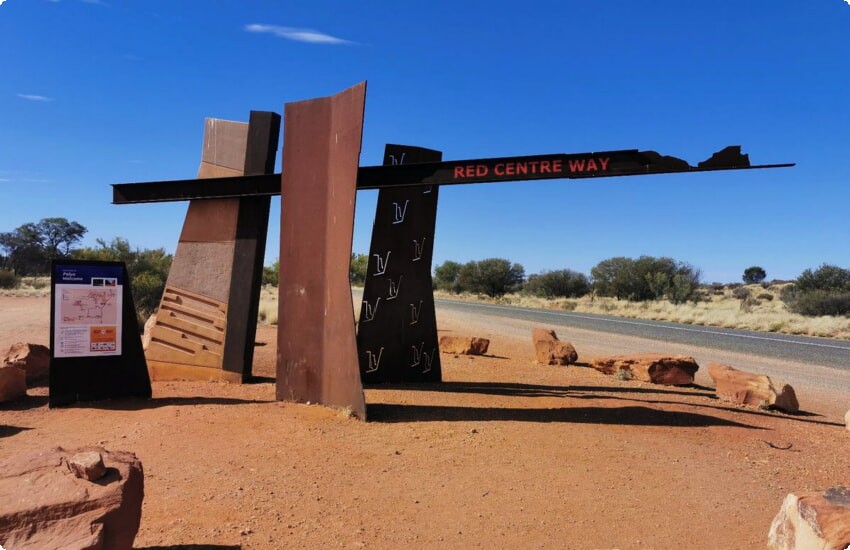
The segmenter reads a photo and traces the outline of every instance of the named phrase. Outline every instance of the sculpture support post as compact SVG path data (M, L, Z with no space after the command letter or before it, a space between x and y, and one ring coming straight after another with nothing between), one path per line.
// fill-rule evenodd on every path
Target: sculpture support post
M278 400L309 401L349 409L362 420L366 417L365 402L358 367L349 274L357 175L362 132L366 84L361 83L334 96L288 104L285 108L282 188L278 339L276 396Z

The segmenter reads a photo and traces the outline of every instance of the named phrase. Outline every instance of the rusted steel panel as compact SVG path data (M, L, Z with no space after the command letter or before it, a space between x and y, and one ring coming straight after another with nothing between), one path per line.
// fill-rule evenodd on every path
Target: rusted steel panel
M380 189L378 198L357 337L361 377L364 383L393 382L432 382L442 380L431 274L431 267L439 186ZM383 165L440 162L442 152L412 146L386 145Z
M285 108L282 188L278 342L276 396L278 400L309 401L336 407L349 408L358 417L365 419L365 404L358 366L349 274L357 175L362 133L366 86L364 82L331 97L286 104Z

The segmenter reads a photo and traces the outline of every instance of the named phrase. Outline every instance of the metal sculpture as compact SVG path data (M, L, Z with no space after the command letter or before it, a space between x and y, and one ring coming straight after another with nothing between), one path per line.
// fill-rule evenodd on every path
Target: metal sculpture
M477 159L440 162L438 151L388 145L384 166L358 167L365 89L365 82L332 97L286 105L283 173L224 177L212 179L113 185L114 204L185 200L269 197L282 193L280 302L277 377L277 399L308 401L349 408L357 417L366 418L362 382L440 380L440 369L430 287L430 266L438 186L460 184L543 179L566 179L786 167L794 164L752 165L739 146L728 147L695 166L677 158L650 151L632 150ZM369 270L356 348L348 278L355 190L381 189L370 253ZM421 197L433 194L433 205ZM252 284L260 279L256 270Z

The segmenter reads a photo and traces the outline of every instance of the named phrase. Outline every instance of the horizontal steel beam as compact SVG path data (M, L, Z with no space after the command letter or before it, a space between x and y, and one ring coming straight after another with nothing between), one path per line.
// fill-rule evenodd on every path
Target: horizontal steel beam
M358 171L357 190L410 186L447 185L552 179L571 179L732 170L793 167L794 163L759 165L750 165L748 157L740 153L740 146L728 147L695 166L675 157L663 156L653 151L626 150L576 154L560 154L449 161L432 163L403 164L403 158L398 165L360 167ZM113 184L113 204L177 201L248 196L265 196L280 195L281 174L263 175L137 183Z

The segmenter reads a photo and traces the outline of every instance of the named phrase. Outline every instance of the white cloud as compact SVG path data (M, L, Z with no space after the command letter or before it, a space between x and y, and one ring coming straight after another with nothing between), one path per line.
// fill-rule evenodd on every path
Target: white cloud
M5 0L0 0L0 6L2 6L2 4L3 4Z
M346 45L354 45L358 43L336 37L315 30L262 24L249 24L244 27L245 31L253 33L267 33L290 40L315 44Z
M54 98L49 97L41 95L32 94L28 94L18 93L17 97L30 101L39 102L50 102L54 100Z
M108 4L102 0L80 0L84 3L98 5L107 6Z

